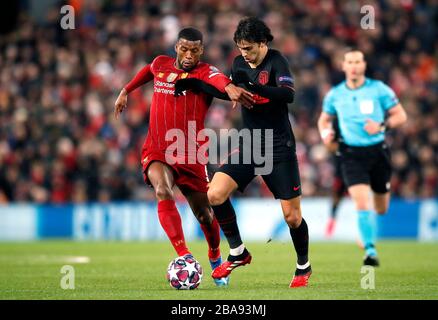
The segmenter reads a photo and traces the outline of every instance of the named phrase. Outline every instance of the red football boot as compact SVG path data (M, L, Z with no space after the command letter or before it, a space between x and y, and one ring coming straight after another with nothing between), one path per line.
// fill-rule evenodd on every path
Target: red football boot
M291 288L303 287L307 287L308 285L308 281L312 273L312 272L311 268L309 271L303 274L299 275L294 275L294 276L289 286Z
M228 277L232 271L234 269L240 266L243 266L251 263L252 257L250 253L246 250L245 250L247 254L242 258L239 257L239 260L231 261L228 260L224 262L216 268L214 269L212 273L212 277L215 279L219 279L221 278Z
M328 238L332 237L333 233L334 233L335 225L335 220L336 219L330 218L327 224L325 232L325 236Z

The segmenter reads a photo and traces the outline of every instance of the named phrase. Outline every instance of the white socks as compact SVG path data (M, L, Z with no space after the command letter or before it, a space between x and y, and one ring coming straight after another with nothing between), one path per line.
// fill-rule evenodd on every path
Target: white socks
M230 249L230 255L235 256L241 255L244 252L245 246L243 243L238 247L233 249Z

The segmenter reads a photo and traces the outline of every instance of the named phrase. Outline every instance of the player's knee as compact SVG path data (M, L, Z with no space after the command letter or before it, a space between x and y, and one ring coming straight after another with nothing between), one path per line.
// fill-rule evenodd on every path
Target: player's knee
M224 193L217 189L211 188L210 188L207 193L208 198L210 205L215 206L217 206L223 204L227 198L227 197Z
M160 200L172 200L173 198L173 193L172 189L165 185L159 185L155 187L155 191L157 199Z
M285 214L285 218L284 216L286 222L290 228L298 228L300 225L302 220L301 211L299 207L293 207L295 208L291 208L287 214Z
M198 221L201 225L209 225L212 223L213 219L213 218L212 214L208 208L203 208L195 211L195 215Z

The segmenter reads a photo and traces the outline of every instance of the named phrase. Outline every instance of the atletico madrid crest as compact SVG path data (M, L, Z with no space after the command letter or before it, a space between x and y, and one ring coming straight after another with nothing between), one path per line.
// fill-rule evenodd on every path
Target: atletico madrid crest
M269 80L269 74L266 70L260 72L258 78L258 82L263 85L267 84Z

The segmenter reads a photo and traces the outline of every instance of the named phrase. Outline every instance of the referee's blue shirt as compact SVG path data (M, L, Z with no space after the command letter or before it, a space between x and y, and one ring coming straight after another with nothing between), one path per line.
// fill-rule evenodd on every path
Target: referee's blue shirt
M341 136L345 144L352 146L368 146L377 144L384 141L384 133L380 133L373 135L369 135L364 128L367 118L380 123L384 121L386 111L391 108L397 105L399 101L392 89L383 83L382 81L365 78L364 84L356 89L347 88L346 80L332 88L327 94L323 101L323 111L330 115L337 116L340 130Z

